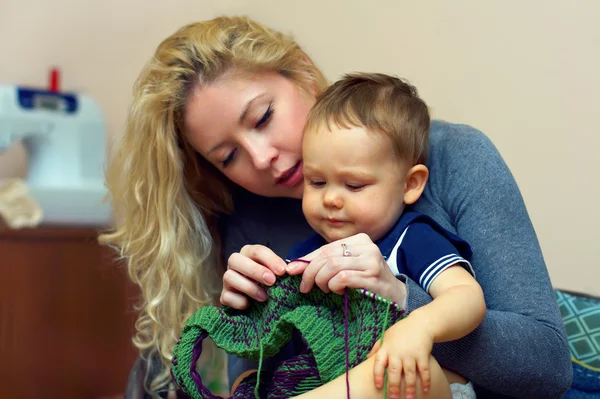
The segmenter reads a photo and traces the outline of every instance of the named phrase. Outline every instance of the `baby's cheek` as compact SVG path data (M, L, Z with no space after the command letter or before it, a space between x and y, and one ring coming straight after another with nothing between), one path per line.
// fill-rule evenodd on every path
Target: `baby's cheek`
M363 201L355 207L354 212L355 219L360 222L361 225L365 226L371 226L376 223L378 219L380 219L382 212L379 202L375 199L371 200Z
M318 230L318 226L321 220L320 216L318 212L318 208L310 205L310 203L306 202L303 201L303 212L306 219L309 224L313 229Z
M302 209L304 214L307 219L311 217L312 217L313 213L314 215L315 209L313 196L309 193L308 194L306 188L305 188L302 200Z
M389 218L386 214L385 209L383 212L378 209L373 208L369 209L365 209L360 216L360 221L357 225L359 232L365 233L369 235L373 241L377 240L387 229L387 219Z

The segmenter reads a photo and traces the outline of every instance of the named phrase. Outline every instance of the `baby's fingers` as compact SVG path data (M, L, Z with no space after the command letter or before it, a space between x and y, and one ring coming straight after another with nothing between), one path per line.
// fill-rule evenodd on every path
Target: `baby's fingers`
M390 357L388 361L388 390L390 399L400 399L400 392L401 380L403 368L403 363L401 359L397 357Z
M380 346L380 341L377 341L376 343L371 350L367 355L367 359L374 355L379 350Z
M421 380L423 392L428 392L430 387L430 376L429 361L428 357L423 357L418 360L417 365Z
M412 399L415 397L416 387L416 378L417 380L416 371L416 367L415 360L411 358L405 358L402 363L403 367L404 376L405 384L405 399Z
M384 384L384 376L385 370L388 364L388 356L385 350L381 350L376 352L374 361L373 376L376 388L381 389Z

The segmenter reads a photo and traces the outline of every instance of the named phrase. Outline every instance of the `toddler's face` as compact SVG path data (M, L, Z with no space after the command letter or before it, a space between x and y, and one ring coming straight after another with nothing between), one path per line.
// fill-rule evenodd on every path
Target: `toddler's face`
M342 128L332 125L330 131L325 125L315 131L306 132L303 140L304 180L303 211L311 227L329 242L348 237L361 232L368 234L373 241L383 237L398 219L404 208L403 201L407 168L401 164L393 152L389 138L377 133L372 133L362 128Z

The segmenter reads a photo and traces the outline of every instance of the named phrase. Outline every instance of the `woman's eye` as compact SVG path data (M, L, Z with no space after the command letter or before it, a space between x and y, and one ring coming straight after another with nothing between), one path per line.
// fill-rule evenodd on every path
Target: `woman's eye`
M255 128L258 129L269 121L274 111L272 107L272 103L270 103L267 109L259 121L256 123Z
M309 183L311 186L316 187L323 187L325 184L325 182L321 181L310 180Z
M346 187L349 189L354 191L359 190L365 187L367 185L363 184L346 184Z
M222 161L222 167L224 168L228 166L234 158L237 149L234 149L234 150L230 152L228 156Z

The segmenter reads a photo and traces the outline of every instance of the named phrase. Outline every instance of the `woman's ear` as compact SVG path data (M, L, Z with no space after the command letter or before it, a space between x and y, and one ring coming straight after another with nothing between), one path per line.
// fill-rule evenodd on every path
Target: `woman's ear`
M426 166L422 164L418 164L409 169L406 175L405 181L404 198L404 203L409 204L409 205L415 203L420 197L425 187L426 183L428 179L429 172Z

